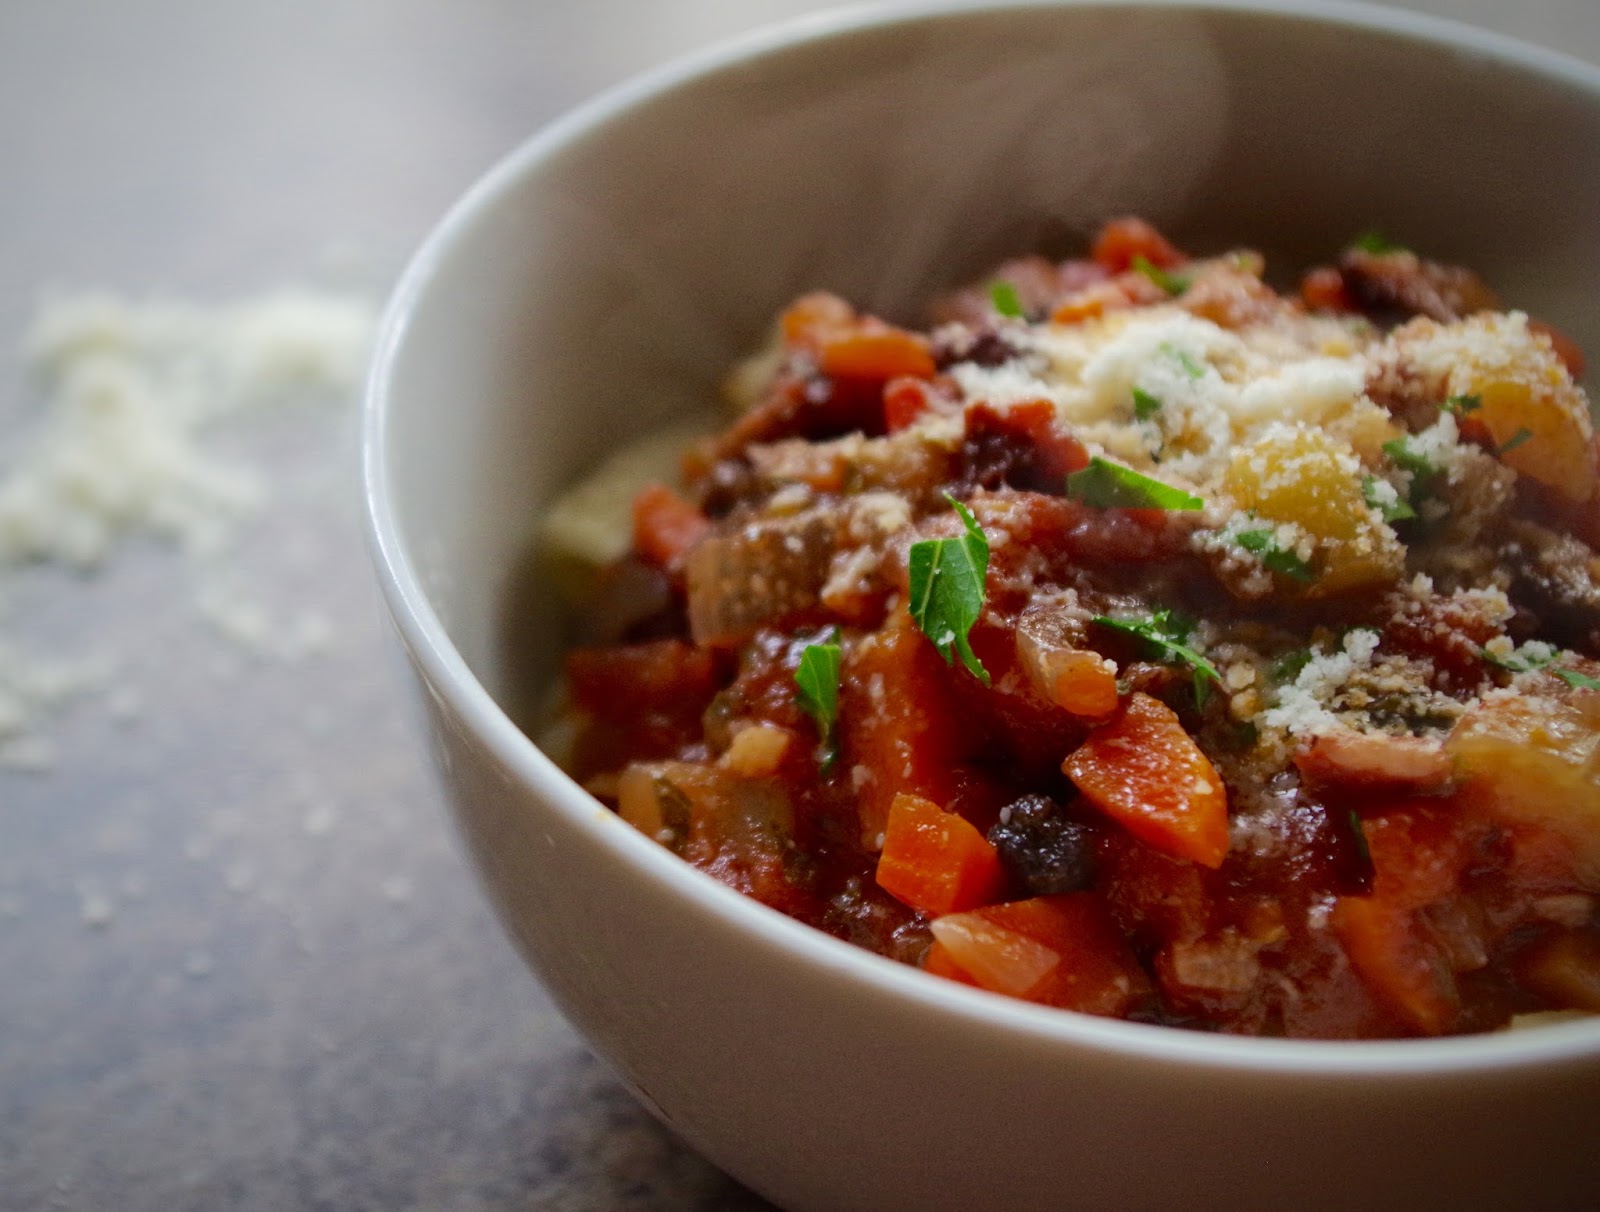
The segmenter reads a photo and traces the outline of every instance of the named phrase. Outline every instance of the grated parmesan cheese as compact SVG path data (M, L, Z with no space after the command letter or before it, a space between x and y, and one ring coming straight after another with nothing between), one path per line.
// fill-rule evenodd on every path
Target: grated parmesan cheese
M22 342L25 365L40 406L30 429L11 436L0 451L0 590L28 564L47 563L93 572L130 539L169 543L191 558L223 555L238 524L268 503L271 488L257 467L219 453L213 432L226 418L318 400L352 401L364 372L377 315L375 304L364 296L287 288L234 303L207 305L174 299L131 300L102 290L55 298L41 306ZM54 762L49 746L28 733L41 715L109 678L111 660L55 662L21 651L0 636L0 764L39 770ZM258 652L273 625L261 607L200 589L194 604L225 632ZM115 717L128 722L141 711L137 689L122 686L106 700ZM321 641L311 628L303 638L308 650Z

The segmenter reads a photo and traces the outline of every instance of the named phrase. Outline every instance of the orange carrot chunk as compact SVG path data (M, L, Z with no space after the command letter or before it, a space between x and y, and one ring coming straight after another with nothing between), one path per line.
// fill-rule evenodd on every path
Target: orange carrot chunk
M877 883L896 898L928 915L939 915L971 909L994 900L1004 889L1004 873L996 850L975 827L958 814L947 812L932 802L916 795L899 793L891 803L883 848L877 867Z
M846 656L842 672L839 716L843 755L852 765L861 767L870 775L857 793L861 845L868 850L880 850L891 804L899 791L910 792L942 804L952 803L960 785L954 768L965 750L953 703L943 687L941 658L909 620L907 626L869 635Z
M901 376L928 380L937 370L926 337L894 326L872 316L858 314L845 300L824 292L817 292L798 299L783 315L779 324L786 344L814 352L821 372L832 377L885 381Z
M900 376L931 378L937 368L926 339L917 334L893 327L867 316L852 328L828 334L820 341L819 366L823 373L836 378L887 380Z
M1183 264L1188 259L1147 221L1133 217L1122 217L1107 222L1097 236L1091 250L1092 259L1111 273L1124 273L1140 258L1159 268L1168 268Z
M646 561L663 568L675 568L686 552L710 529L710 522L698 508L664 485L652 484L639 491L633 499L632 510L634 550Z
M1135 692L1121 712L1095 731L1063 762L1062 769L1088 800L1149 846L1213 869L1220 866L1228 848L1227 795L1221 778L1170 708L1146 694Z
M1107 1016L1121 1015L1150 988L1148 980L1101 898L1095 893L1075 893L997 904L937 918L931 928L941 952L938 963L953 965L979 987L1047 1005Z

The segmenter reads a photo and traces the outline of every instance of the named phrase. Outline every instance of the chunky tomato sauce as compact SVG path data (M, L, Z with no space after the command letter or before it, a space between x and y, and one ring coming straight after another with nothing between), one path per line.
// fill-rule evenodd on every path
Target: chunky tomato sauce
M928 332L900 329L822 293L797 300L781 317L771 346L729 380L739 415L686 457L682 486L651 485L634 497L631 552L596 575L588 614L602 633L567 657L573 773L633 824L720 880L814 927L947 979L1066 1009L1205 1030L1301 1037L1390 1037L1495 1030L1523 1013L1600 1010L1600 474L1578 350L1557 332L1501 305L1477 275L1369 239L1280 295L1252 252L1192 260L1146 224L1116 220L1082 260L1021 259L940 303Z

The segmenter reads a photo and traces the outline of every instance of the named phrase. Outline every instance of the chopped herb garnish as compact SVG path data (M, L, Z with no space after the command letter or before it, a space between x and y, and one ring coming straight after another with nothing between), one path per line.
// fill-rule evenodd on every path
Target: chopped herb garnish
M1235 538L1239 546L1245 550L1259 555L1262 565L1270 571L1283 575L1302 583L1309 583L1316 578L1310 565L1293 551L1282 547L1270 529L1257 529L1237 533Z
M1131 267L1152 282L1170 296L1182 295L1190 286L1189 279L1181 275L1176 275L1154 264L1141 254L1132 258Z
M995 311L1003 316L1011 318L1025 318L1026 314L1015 286L1010 281L997 280L990 284L990 298Z
M1547 645L1532 642L1508 655L1499 655L1487 649L1480 649L1480 655L1490 663L1514 673L1523 673L1546 670L1575 689L1600 689L1600 680L1571 669L1554 665L1557 653Z
M1313 659L1314 653L1309 647L1290 651L1278 659L1273 665L1270 672L1274 682L1286 685L1295 681L1301 672Z
M1203 499L1095 455L1087 467L1066 477L1066 491L1068 496L1096 508L1149 508L1179 511L1194 511L1204 508Z
M1149 619L1118 619L1102 615L1093 616L1092 621L1102 626L1139 637L1160 654L1161 659L1186 663L1193 671L1193 689L1197 707L1203 708L1208 698L1211 683L1221 684L1220 674L1209 660L1187 643L1194 629L1194 621L1177 612L1164 609L1156 611Z
M1412 447L1409 438L1403 437L1383 443L1382 449L1393 461L1396 465L1420 478L1433 476L1439 473L1439 468L1423 454Z
M1151 419L1162 407L1162 401L1157 397L1136 386L1132 390L1135 419L1142 421Z
M1474 394L1462 394L1448 397L1443 404L1442 408L1458 417L1462 417L1481 408L1481 396Z
M1497 457L1503 455L1525 443L1533 437L1532 431L1525 427L1520 427L1506 442L1495 449L1494 453Z
M1348 820L1353 840L1356 846L1359 859L1365 868L1371 869L1371 855L1361 818L1355 809L1348 809Z
M1556 657L1552 650L1532 650L1526 645L1523 649L1514 651L1508 655L1500 655L1486 648L1480 649L1480 655L1490 663L1514 673L1532 672L1549 666Z
M1370 254L1379 255L1409 251L1406 247L1391 240L1376 230L1370 230L1357 237L1353 242L1353 247Z
M1169 342L1162 342L1158 347L1159 352L1174 359L1187 376L1193 380L1199 380L1205 376L1205 367L1186 351Z
M1362 480L1363 499L1369 506L1379 511L1380 515L1385 522L1393 522L1412 519L1417 516L1415 509L1385 482L1372 475L1363 475ZM1382 482L1391 490L1386 494L1377 486Z
M674 848L681 844L690 827L692 819L692 805L686 794L675 784L663 776L654 776L652 783L663 828L670 836L670 840L662 837L663 842Z
M803 651L793 679L797 688L796 704L816 722L823 769L830 767L836 757L835 730L838 714L838 699L841 653L836 631L830 629L825 639L809 643Z
M982 609L989 552L989 542L968 507L947 495L963 522L966 533L960 537L924 540L912 544L909 553L909 613L920 629L931 640L947 664L953 663L953 655L958 652L966 669L987 686L991 678L970 647L969 634Z

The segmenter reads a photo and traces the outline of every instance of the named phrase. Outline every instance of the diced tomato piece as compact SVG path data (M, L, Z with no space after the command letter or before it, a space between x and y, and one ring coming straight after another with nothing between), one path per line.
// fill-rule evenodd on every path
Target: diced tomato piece
M908 625L869 636L846 656L842 674L839 718L844 762L865 771L857 793L862 845L871 852L879 849L894 797L902 790L944 804L951 804L958 789L957 765L966 752L954 709L944 688L940 657L921 632Z
M1448 1030L1460 1012L1460 998L1445 952L1434 939L1427 936L1414 913L1377 898L1346 897L1336 903L1331 919L1332 928L1345 948L1353 968L1376 997L1409 1028L1421 1035L1439 1035Z
M651 484L637 492L632 504L633 537L634 549L644 560L663 568L675 568L688 550L709 530L711 523L697 507L663 484Z
M876 875L878 884L898 899L926 914L938 915L962 911L990 903L1002 894L1006 878L996 848L968 821L919 796L901 793L892 801Z
M890 381L884 388L883 399L885 429L892 434L910 426L928 410L930 403L930 391L924 379L903 376Z
M1302 301L1308 309L1315 311L1330 311L1340 313L1348 313L1357 310L1354 300L1345 286L1342 274L1335 266L1320 266L1309 271L1302 280L1300 291Z
M1227 796L1221 777L1169 707L1152 697L1135 692L1118 716L1096 729L1061 767L1086 798L1150 846L1211 868L1220 867L1228 848Z
M994 905L938 918L931 926L936 939L950 961L982 988L1057 1007L1110 1016L1122 1015L1149 987L1149 981L1101 900L1095 893L1071 893Z
M1120 273L1129 269L1140 256L1157 268L1168 268L1184 264L1188 258L1146 221L1135 217L1121 217L1107 222L1097 236L1091 250L1091 259L1112 273Z
M1460 1000L1446 947L1418 911L1453 897L1472 853L1472 831L1479 827L1447 803L1414 800L1397 801L1364 821L1363 831L1375 871L1371 895L1339 898L1330 923L1350 959L1351 965L1375 997L1415 1033L1434 1036L1449 1030L1460 1013Z
M1415 799L1393 801L1366 817L1362 829L1374 870L1373 895L1407 910L1420 908L1455 895L1460 876L1472 855L1473 833L1482 828L1476 821L1468 820L1447 801Z
M966 414L968 443L984 439L1007 442L1024 447L1027 468L1058 493L1065 476L1089 466L1089 454L1083 443L1059 423L1054 404L1045 398L1016 401L1003 408L982 400L968 406Z
M566 656L567 683L575 706L601 718L628 721L650 712L690 713L697 717L705 702L718 690L718 666L711 652L675 638L624 645L575 649Z
M720 687L721 673L714 654L678 639L667 639L634 644L573 650L566 657L567 682L574 706L591 717L590 726L581 729L572 754L571 770L580 779L615 771L630 761L672 757L701 736L701 715Z

